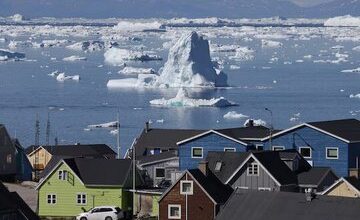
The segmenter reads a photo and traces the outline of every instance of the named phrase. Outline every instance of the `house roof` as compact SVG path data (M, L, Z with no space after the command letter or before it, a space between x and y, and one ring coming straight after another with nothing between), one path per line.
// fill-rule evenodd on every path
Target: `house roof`
M138 157L139 164L143 166L146 165L153 164L170 160L174 159L178 159L178 155L176 150L172 150L163 152L157 154Z
M26 149L26 154L30 155L35 152L35 151L41 147L43 148L51 154L54 155L61 156L82 157L88 157L86 156L97 157L101 158L105 155L115 155L116 153L115 151L111 149L108 145L104 144L90 144L86 145L65 145L47 146L43 146L37 147L31 146Z
M40 219L31 209L16 192L9 192L7 188L0 182L0 211L2 210L6 210L19 211L27 218L25 219L34 220L38 220Z
M360 121L356 119L342 119L340 120L324 121L310 122L301 124L284 130L276 133L277 134L272 135L273 138L292 131L305 126L316 130L329 135L343 141L348 143L355 142L360 142ZM271 136L268 136L264 138L261 140L264 141L268 140Z
M270 129L264 126L250 126L246 127L241 127L235 128L221 129L215 130L223 134L237 139L250 140L254 140L261 139L268 136L270 132ZM281 130L273 130L272 133L274 134L280 131Z
M176 143L182 140L186 139L204 132L206 130L195 130L187 129L189 130L181 129L167 129L151 128L147 131L144 129L134 145L136 149L136 157L140 156L145 155L148 150L156 148L165 149L177 149L178 147Z
M177 145L180 145L188 142L199 138L207 135L212 133L223 137L231 140L235 142L237 142L245 146L246 146L249 144L239 139L228 136L225 134L219 132L215 130L209 130L197 135L196 135L184 140L177 142Z
M341 177L340 179L336 181L336 182L321 193L323 195L327 195L328 191L329 192L336 187L341 183L344 182L352 187L354 191L355 191L360 194L360 180L355 177Z
M336 176L332 171L330 167L313 167L307 171L302 172L297 175L298 180L298 184L301 185L317 186L320 185L322 181L330 172L336 177Z
M344 177L345 180L349 183L355 188L359 191L360 191L360 180L355 177Z
M280 192L265 192L246 190L237 190L232 195L216 218L216 220L235 220L239 219L256 220L270 219L283 220L306 220L325 219L329 220L346 219L357 219L360 214L360 200L351 198L328 196L318 196L310 202L306 202L305 194L300 193Z

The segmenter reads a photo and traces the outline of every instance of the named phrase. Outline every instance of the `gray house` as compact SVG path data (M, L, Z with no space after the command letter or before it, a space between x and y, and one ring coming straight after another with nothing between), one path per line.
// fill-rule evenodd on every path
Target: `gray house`
M11 180L15 179L16 174L17 170L16 161L16 149L4 125L0 125L0 180Z

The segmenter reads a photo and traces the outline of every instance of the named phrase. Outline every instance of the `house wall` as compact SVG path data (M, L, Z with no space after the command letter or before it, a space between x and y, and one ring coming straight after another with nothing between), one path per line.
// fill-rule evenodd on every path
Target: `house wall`
M34 169L43 170L51 159L52 157L52 156L49 152L44 149L40 147L36 152L29 156L28 157L29 160L31 164ZM37 158L37 162L36 160Z
M139 213L140 216L144 216L148 215L153 217L157 217L159 214L159 205L158 201L161 196L161 195L152 194L136 193L135 202L136 207L134 208L135 213Z
M287 149L294 149L299 150L299 147L306 146L312 147L312 159L305 159L312 162L314 167L331 167L335 174L339 176L348 176L348 166L349 159L348 155L349 151L348 150L349 148L347 143L318 131L308 127L302 127L287 133L280 136L274 137L272 140L272 146L283 146ZM338 147L339 151L339 159L326 159L326 147ZM266 141L265 144L264 149L268 150L272 150L269 141ZM360 155L360 149L359 151L359 157Z
M360 197L360 194L355 191L349 186L344 182L343 181L335 187L326 194L326 195L333 196L349 197L354 198Z
M158 163L154 164L141 166L148 174L150 179L153 180L153 186L155 186L160 183L163 179L171 180L171 176L170 176L167 178L155 179L155 168L165 168L165 176L167 173L171 173L173 171L178 171L179 169L179 158L177 158L172 160Z
M260 188L269 188L274 191L280 191L280 188L272 178L266 172L260 165L259 168L259 175L257 176L248 176L247 173L247 166L255 160L251 159L250 159L242 169L234 176L233 180L228 183L235 189L236 188L243 188L254 189L258 190Z
M80 213L88 210L96 206L101 206L106 205L117 206L124 210L128 210L132 205L131 196L130 192L127 192L121 188L101 187L87 187L82 184L78 177L73 174L71 170L66 164L63 164L57 168L43 184L39 189L38 193L39 199L39 216L66 217L75 216ZM87 205L77 205L77 193L86 193L87 197ZM69 173L69 179L64 181L58 179L58 170L67 170ZM57 204L47 204L47 194L56 194L57 198Z
M226 138L214 133L209 133L211 134L206 135L183 144L179 145L179 156L180 160L179 162L180 170L183 171L189 169L194 169L198 167L198 163L206 158L209 151L224 151L224 148L235 148L237 152L244 152L248 150L248 147L239 143ZM203 158L192 158L192 147L203 147Z
M188 220L196 219L197 220L210 220L215 218L214 213L215 205L210 199L194 181L193 184L193 195L187 195L187 206ZM176 185L171 189L159 203L159 219L162 220L168 219L168 205L170 204L177 205L181 205L181 219L184 220L186 219L186 195L180 195L180 181L178 181ZM190 175L189 176L187 172L180 180L193 180Z
M9 180L9 181L14 179L17 170L16 161L16 149L8 133L5 128L0 126L0 180Z
M360 166L360 143L350 143L349 146L349 168L358 168L356 167L358 163L359 168Z

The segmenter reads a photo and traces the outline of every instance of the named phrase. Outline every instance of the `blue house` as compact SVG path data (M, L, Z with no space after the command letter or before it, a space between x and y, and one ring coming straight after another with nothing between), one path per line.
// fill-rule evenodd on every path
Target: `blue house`
M262 139L265 150L275 150L294 149L298 150L303 157L314 167L331 167L334 172L339 176L347 176L351 174L351 172L359 172L360 152L360 121L353 119L345 119L343 120L324 121L304 123L282 131Z
M219 132L215 130L210 130L181 141L177 143L179 155L179 169L181 170L194 169L198 166L199 162L205 159L209 151L215 151L245 152L250 149L254 149L253 145L232 137Z

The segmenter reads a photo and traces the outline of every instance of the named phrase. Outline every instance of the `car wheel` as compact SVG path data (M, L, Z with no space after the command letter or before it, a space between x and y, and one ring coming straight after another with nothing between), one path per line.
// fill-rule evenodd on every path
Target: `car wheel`
M109 216L104 219L106 220L112 220L112 217L109 217Z
M87 220L87 218L85 217L81 217L80 220Z

